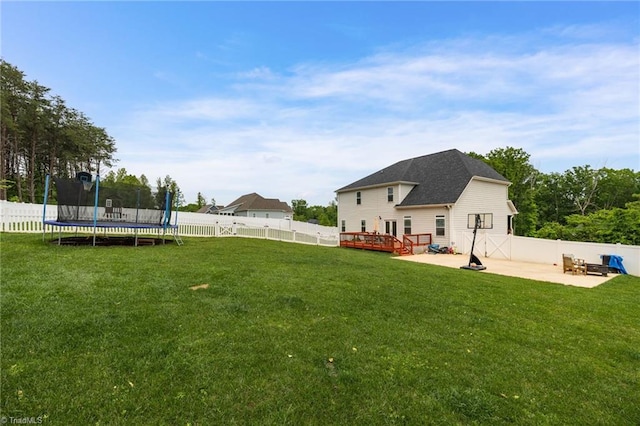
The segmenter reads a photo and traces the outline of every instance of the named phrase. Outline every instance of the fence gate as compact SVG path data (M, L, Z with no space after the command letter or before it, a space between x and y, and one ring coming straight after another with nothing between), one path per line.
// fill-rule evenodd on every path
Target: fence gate
M234 225L230 224L226 225L225 224L221 224L218 228L218 232L217 236L231 236L235 235L234 229ZM216 225L218 225L217 222Z
M486 245L485 241L486 237L486 234L478 232L477 231L475 243L474 252L483 257L486 257ZM474 236L473 232L464 232L464 238L463 253L470 253L473 243Z
M485 249L486 257L509 260L511 257L511 239L509 235L489 234L485 234Z
M482 257L500 259L511 259L511 240L509 235L503 234L489 234L477 232L474 252ZM463 249L466 254L471 250L471 248L473 241L473 233L469 232L470 233L464 233L464 244Z

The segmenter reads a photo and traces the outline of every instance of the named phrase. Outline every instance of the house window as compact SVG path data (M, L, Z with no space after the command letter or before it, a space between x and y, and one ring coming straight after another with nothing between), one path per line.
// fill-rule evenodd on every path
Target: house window
M388 202L393 202L394 198L393 189L393 187L388 187L387 190L387 198Z
M341 232L346 232L346 220L342 220L341 223Z
M411 216L404 216L404 234L407 235L411 234L412 233L411 224Z
M467 227L470 229L474 229L477 221L478 223L478 229L493 229L493 213L480 213L478 214L468 214L468 222Z
M359 205L361 204L361 192L359 191L357 192L356 193L356 204Z
M268 220L269 216L269 213L266 213L266 217Z
M436 236L445 236L445 216L443 215L437 215L436 218L436 222L435 226L436 230Z
M361 232L366 232L366 220L361 220Z

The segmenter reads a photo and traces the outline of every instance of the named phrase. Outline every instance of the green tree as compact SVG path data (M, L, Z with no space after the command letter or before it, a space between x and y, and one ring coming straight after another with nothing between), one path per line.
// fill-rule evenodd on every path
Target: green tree
M584 215L590 212L597 210L596 202L598 187L603 175L602 171L593 169L588 165L584 166L574 166L572 169L565 172L564 179L566 187L566 195L573 205L575 209L580 215Z
M482 159L499 173L511 182L508 192L509 198L517 208L518 212L514 219L515 235L530 235L535 232L537 220L537 211L534 194L539 173L529 162L530 155L520 148L507 147L495 149L489 152L486 156L482 156L475 153L469 153L471 157Z
M173 204L178 207L182 207L185 203L184 198L176 181L172 179L169 175L166 175L164 179L157 178L156 183L156 192L155 197L157 208L159 208L165 205L165 201L166 193L167 189L174 194Z
M317 205L309 206L305 200L301 199L299 200L292 200L292 208L294 212L294 220L306 222L310 220L314 220L318 222L318 224L325 226L337 226L337 205L335 201L330 202L328 206L321 206Z
M200 208L206 205L206 198L201 194L203 193L198 192L197 195L196 205Z
M21 149L22 137L22 131L20 125L21 117L26 109L27 97L27 86L24 80L24 73L3 60L0 60L0 99L1 103L0 138L0 180L14 182L11 187L6 186L0 189L0 199L6 199L10 196L17 196L20 201L22 198L22 179L19 171L22 165Z
M306 222L309 218L307 215L307 211L308 205L306 200L302 199L294 199L292 201L293 219L296 221Z
M630 169L623 169L617 170L603 167L600 171L600 178L598 186L598 190L595 196L594 203L598 209L611 209L615 207L621 208L625 208L628 203L634 201L634 194L640 194L640 172L635 172Z
M183 205L179 207L179 211L190 212L196 212L203 207L207 205L206 198L201 192L198 192L196 202ZM210 204L214 206L216 205L215 198L211 198Z
M111 170L100 180L100 199L105 200L108 198L116 200L118 205L129 207L151 208L155 208L155 200L152 194L150 186L145 183L146 179L143 174L140 179L134 175L129 174L125 168L121 168L116 171Z
M640 201L634 201L626 204L624 208L615 207L611 209L602 209L585 215L579 214L574 214L567 217L565 225L554 222L545 223L542 228L538 230L535 236L539 238L558 239L573 241L584 241L604 243L616 243L632 245L640 245Z
M575 208L571 200L567 195L567 187L564 175L556 172L548 174L541 174L538 179L538 183L535 194L535 201L538 211L538 229L549 223L566 224L566 217L575 212Z
M41 85L36 81L26 81L24 73L0 58L0 98L2 105L0 125L0 179L12 182L12 186L0 188L0 199L14 198L20 201L36 202L44 192L44 175L49 174L65 177L73 176L80 171L99 172L101 163L110 167L114 161L115 143L103 128L96 127L84 114L66 106L63 100L58 96L49 95L50 89Z

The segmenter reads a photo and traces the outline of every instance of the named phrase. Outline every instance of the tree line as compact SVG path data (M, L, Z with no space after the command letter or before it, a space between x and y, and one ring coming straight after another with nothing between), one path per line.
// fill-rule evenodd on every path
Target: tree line
M547 174L542 173L530 164L530 154L519 148L508 147L493 150L485 155L469 152L470 156L483 160L510 181L509 194L519 213L514 219L516 235L552 239L640 245L640 173L630 169L615 169L604 167L595 169L588 165L574 167L562 173L555 172Z
M331 201L327 206L321 206L317 205L309 206L306 200L302 199L296 199L292 201L293 219L297 221L310 222L325 226L337 226L337 221L338 219L337 214L338 206L335 200Z
M592 168L588 165L574 167L562 173L543 174L530 164L530 155L520 148L507 147L495 149L484 155L471 152L467 154L485 162L510 181L509 196L520 213L514 217L515 235L544 238L640 245L640 173L630 169ZM0 93L1 109L0 134L0 200L37 203L41 201L44 194L45 176L74 177L79 170L100 173L101 166L112 168L116 149L114 140L105 129L94 125L85 114L66 105L64 100L36 81L26 81L24 73L4 60L0 59ZM295 220L311 221L328 226L337 226L337 203L332 201L326 206L309 206L304 199L291 200ZM144 186L151 191L151 186L144 174L139 178L128 174L124 168L106 175L105 181L117 185L131 184ZM167 176L156 181L156 194L168 187L179 195L179 187L174 180ZM176 202L187 211L194 211L206 204L206 198L199 193L196 202L185 206L182 196Z
M147 177L143 173L139 178L134 175L128 174L125 168L121 168L116 171L110 170L101 180L100 186L109 188L113 191L120 191L119 194L129 194L130 199L122 201L133 207L139 201L141 208L160 208L164 203L167 190L174 195L173 205L182 205L184 202L184 198L176 181L167 174L164 179L157 178L155 184L155 188L153 188ZM138 200L134 197L138 197L137 189L141 190L140 191Z
M61 97L50 93L50 89L34 81L26 81L24 72L0 58L0 93L1 107L0 138L0 199L21 202L41 202L44 194L44 182L47 174L63 177L74 177L78 171L100 172L100 166L111 167L115 161L113 156L116 151L115 142L105 129L97 126L83 113L67 105Z

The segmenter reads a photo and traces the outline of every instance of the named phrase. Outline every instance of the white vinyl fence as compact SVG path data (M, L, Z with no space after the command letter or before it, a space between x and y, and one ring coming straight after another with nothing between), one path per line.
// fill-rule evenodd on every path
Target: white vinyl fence
M623 257L623 265L630 275L640 276L640 246L549 240L509 235L486 234L479 230L476 239L474 254L483 257L544 264L561 264L563 253L569 253L584 259L589 263L601 263L600 255L617 255ZM180 236L207 237L227 237L232 236L267 239L335 247L339 245L339 232L337 227L329 227L283 219L269 219L177 212L178 232ZM0 232L43 233L43 205L0 201ZM464 234L462 243L457 243L457 249L467 255L471 249L473 234L469 232ZM49 205L46 211L46 220L55 220L57 216L57 206ZM112 228L107 232L130 234L133 230L124 228ZM76 233L75 228L65 227L60 230L65 233ZM171 223L175 224L175 217L171 217ZM91 232L89 228L81 230Z
M640 246L636 246L617 244L593 243L558 240L550 240L509 235L486 234L479 230L476 237L474 253L483 257L544 264L562 264L562 254L571 254L590 263L601 263L601 255L617 255L623 257L623 265L628 273L640 277ZM470 253L474 233L470 232L464 235L462 246L457 248L464 253Z
M329 227L283 219L272 219L179 212L172 212L171 224L175 224L177 217L178 232L179 236L210 237L225 237L232 236L267 239L335 247L339 245L339 235L337 227ZM43 205L0 201L0 232L12 232L35 233L48 232L54 228L48 224L43 230ZM57 205L48 205L44 216L46 220L57 220ZM107 232L111 234L131 234L134 230L126 228L109 228ZM79 231L72 227L55 227L57 231L67 234ZM78 229L81 232L92 232L92 227ZM148 230L149 233L156 234L157 230ZM141 229L138 233L145 233Z

